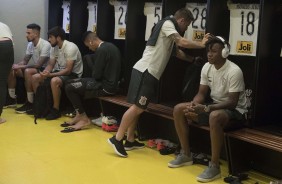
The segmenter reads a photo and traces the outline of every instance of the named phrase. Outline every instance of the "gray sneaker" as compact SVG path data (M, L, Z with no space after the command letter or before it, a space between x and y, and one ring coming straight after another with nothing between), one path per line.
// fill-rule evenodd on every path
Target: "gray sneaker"
M179 153L181 154L177 155L176 159L171 161L168 163L168 167L172 168L176 168L178 167L191 165L193 164L193 160L192 157L190 157L184 154L185 153Z
M197 181L202 182L208 182L212 181L221 177L220 167L210 162L209 161L209 166L197 177Z

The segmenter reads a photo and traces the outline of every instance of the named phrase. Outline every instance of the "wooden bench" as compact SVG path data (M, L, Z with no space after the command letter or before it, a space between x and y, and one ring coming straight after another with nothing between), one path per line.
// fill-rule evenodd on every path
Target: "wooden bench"
M225 133L225 138L228 149L228 154L229 172L232 174L236 174L244 172L253 169L257 170L270 175L270 176L277 177L281 179L282 175L282 137L267 133L257 130L248 128L244 128L239 130Z
M173 120L173 114L172 116L173 110L173 109L174 108L170 107L160 104L150 103L145 111L146 112L163 117L167 119ZM129 107L133 104L128 103L126 100L126 96L118 95L116 96L110 96L102 97L98 97L99 100L108 102L116 104L121 106L128 107Z

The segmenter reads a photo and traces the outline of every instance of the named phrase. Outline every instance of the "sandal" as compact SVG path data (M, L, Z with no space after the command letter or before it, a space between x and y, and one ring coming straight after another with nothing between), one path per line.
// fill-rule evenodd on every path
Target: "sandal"
M81 127L80 129L76 129L72 127L67 127L64 129L60 131L63 133L68 133L81 130Z
M63 123L59 126L64 127L68 127L73 125L74 124L70 124L66 122Z

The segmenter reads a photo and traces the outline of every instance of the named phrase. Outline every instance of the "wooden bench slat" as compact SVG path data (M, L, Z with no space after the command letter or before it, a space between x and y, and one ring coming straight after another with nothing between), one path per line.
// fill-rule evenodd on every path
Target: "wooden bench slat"
M150 103L145 111L168 119L173 119L172 112L173 112L173 108L169 107L159 104ZM125 96L107 96L105 97L99 97L99 99L119 105L127 107L129 107L133 104L128 103Z
M282 152L282 137L277 136L267 133L252 129L248 128L244 128L239 130L227 133L228 136L234 138L247 142L264 147L274 150L279 151L277 152Z

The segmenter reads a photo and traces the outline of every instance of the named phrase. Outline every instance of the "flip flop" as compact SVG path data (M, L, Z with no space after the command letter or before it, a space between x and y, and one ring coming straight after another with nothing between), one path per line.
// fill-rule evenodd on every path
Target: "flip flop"
M72 127L67 127L64 129L60 131L63 133L68 133L81 130L82 129L76 129Z
M68 127L73 125L74 124L70 124L66 122L63 123L59 126L64 127Z

